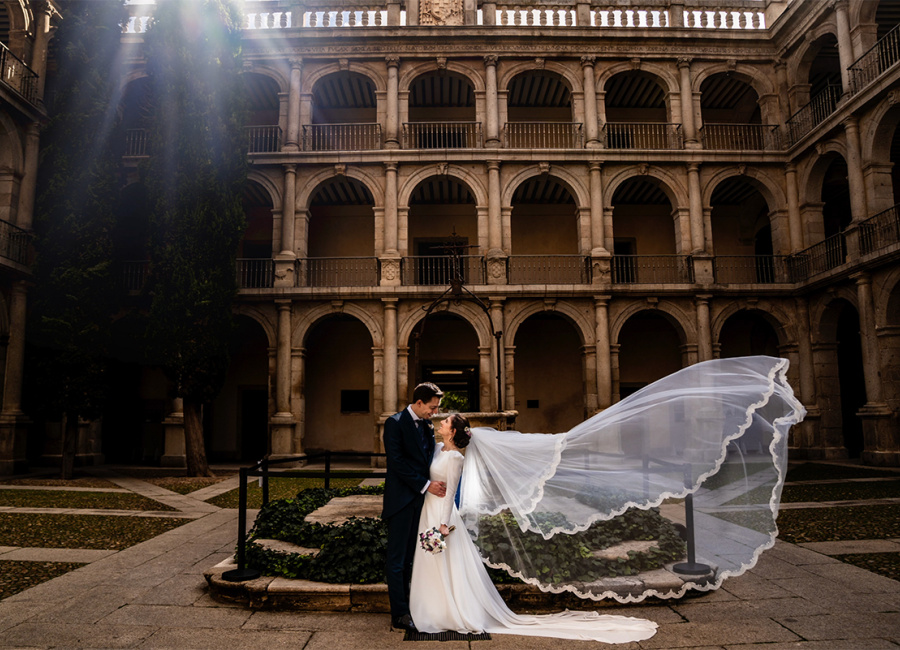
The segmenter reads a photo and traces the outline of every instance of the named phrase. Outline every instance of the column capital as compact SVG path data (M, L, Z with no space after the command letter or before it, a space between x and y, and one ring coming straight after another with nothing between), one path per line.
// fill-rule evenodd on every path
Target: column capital
M694 300L696 305L706 304L707 305L713 297L712 294L700 294L695 296Z
M285 299L281 300L276 300L275 303L279 312L289 310L292 308L293 301L289 299Z
M282 167L285 173L291 174L296 173L297 167L297 163L282 163Z
M301 69L303 65L303 58L298 56L296 57L291 57L289 60L292 70Z
M485 163L488 171L498 171L501 166L501 160L486 160Z
M795 163L791 162L789 162L785 164L785 173L795 174L797 170L796 167Z
M779 56L773 62L773 66L776 71L781 71L786 69L786 63L784 59Z
M388 68L395 68L399 67L400 63L400 57L396 55L389 55L385 57L385 60Z
M583 67L593 67L596 61L596 56L590 55L585 55L580 58L582 68Z
M831 0L830 5L833 10L838 11L847 11L849 4L849 0Z
M678 57L677 61L677 65L678 69L682 69L689 68L692 62L692 57L681 56L683 57Z
M489 67L496 66L498 62L499 57L495 54L492 54L484 56L484 61L485 65Z
M862 271L851 275L850 278L854 280L858 286L866 285L870 285L872 281L871 275L866 271Z
M603 165L603 163L598 161L592 161L588 163L589 167L589 172L601 172Z
M399 299L394 297L389 298L381 298L384 309L389 310L396 310L398 307Z
M851 130L858 131L859 126L859 122L856 116L851 114L846 117L841 123L847 131Z
M700 168L700 163L696 162L690 162L686 164L686 166L688 173L698 173Z
M396 173L399 167L399 163L395 161L384 161L385 172L392 172Z
M608 307L609 303L611 299L611 295L594 295L594 304L595 308L603 308Z

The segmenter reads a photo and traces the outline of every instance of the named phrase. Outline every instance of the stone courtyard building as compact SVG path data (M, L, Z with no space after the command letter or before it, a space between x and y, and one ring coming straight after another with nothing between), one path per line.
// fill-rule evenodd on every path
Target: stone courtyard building
M791 383L809 412L790 442L793 458L834 459L857 457L878 465L900 465L900 172L894 168L900 153L900 0L663 0L482 2L478 0L247 0L244 4L244 76L251 100L247 226L238 261L240 328L225 389L206 414L212 458L252 460L325 450L380 451L380 428L386 417L406 404L416 383L431 379L450 392L461 410L483 413L524 432L561 432L646 385L689 364L720 357L765 354L791 359ZM123 362L118 368L122 410L104 417L104 448L139 428L142 442L117 456L179 465L184 461L178 404L168 400L161 371ZM135 2L122 41L136 47L131 75L123 81L130 191L139 192L135 165L147 154L140 108L146 87L138 51L153 3ZM130 281L139 284L143 261L134 259ZM10 342L6 368L15 363Z

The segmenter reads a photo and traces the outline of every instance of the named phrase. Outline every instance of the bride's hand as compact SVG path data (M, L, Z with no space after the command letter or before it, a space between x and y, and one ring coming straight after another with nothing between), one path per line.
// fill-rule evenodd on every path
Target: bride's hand
M439 530L442 535L446 537L448 535L449 535L450 531L448 526L444 524L441 524Z

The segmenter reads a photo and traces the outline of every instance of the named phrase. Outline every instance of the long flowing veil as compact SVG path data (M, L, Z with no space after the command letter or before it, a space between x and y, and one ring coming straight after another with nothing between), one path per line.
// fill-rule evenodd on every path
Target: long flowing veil
M774 545L778 508L785 474L789 428L803 419L805 411L786 380L788 360L762 356L713 360L693 365L651 384L567 432L556 434L529 434L475 427L461 480L460 512L486 563L549 592L571 592L583 598L611 598L630 603L649 596L678 597L691 588L705 590L717 588L726 577L738 575L754 565L761 551Z

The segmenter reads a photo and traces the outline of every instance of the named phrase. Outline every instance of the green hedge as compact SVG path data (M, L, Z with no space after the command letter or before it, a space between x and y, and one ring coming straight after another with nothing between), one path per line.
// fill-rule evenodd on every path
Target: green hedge
M331 583L369 584L383 581L387 538L387 525L379 518L352 518L339 527L303 521L307 515L337 497L383 494L383 486L324 490L320 488L303 490L296 498L274 501L262 508L249 535L246 555L248 564L263 574ZM655 510L633 510L608 521L595 523L586 531L573 535L557 535L549 543L538 534L521 532L509 513L483 518L480 523L478 545L495 563L509 562L517 553L526 552L533 561L528 577L536 577L545 582L595 579L599 577L629 575L657 568L684 557L684 543L675 527ZM657 540L657 547L641 553L632 552L627 559L603 560L591 557L591 551L608 547L629 540ZM255 539L277 539L321 551L314 557L268 550L251 542ZM564 515L545 516L540 523L541 527L558 525L565 521ZM490 570L494 582L519 582L502 571Z

